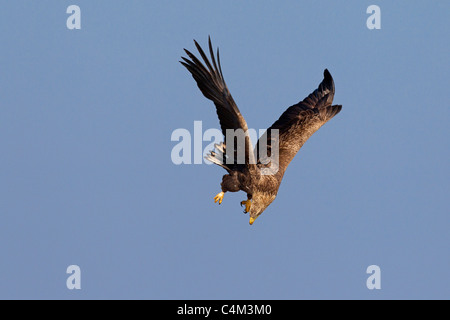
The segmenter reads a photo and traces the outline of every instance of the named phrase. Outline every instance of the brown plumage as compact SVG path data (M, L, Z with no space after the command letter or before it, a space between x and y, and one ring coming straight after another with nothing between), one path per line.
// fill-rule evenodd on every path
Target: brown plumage
M217 151L213 151L205 158L228 171L223 177L221 185L222 191L215 197L215 201L221 203L225 192L236 192L241 190L247 193L247 200L240 203L245 206L245 212L250 212L250 225L269 206L276 197L283 176L289 164L302 146L320 127L340 112L342 105L332 105L335 90L333 80L328 70L324 70L324 78L317 89L302 101L288 108L258 141L254 150L249 136L247 123L241 114L230 93L224 80L220 62L219 52L217 49L217 61L209 38L209 50L211 58L211 62L197 42L193 40L203 60L205 65L190 52L184 49L190 60L183 57L181 62L191 73L203 95L214 102L224 138L224 142L215 146Z

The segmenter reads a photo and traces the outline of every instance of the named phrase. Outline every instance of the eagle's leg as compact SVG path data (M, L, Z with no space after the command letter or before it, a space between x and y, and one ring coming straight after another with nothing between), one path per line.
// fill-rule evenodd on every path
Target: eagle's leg
M222 179L221 187L222 191L215 196L214 199L215 202L220 204L222 203L225 192L229 191L232 192L236 192L240 190L239 186L239 182L237 178L237 172L233 172L230 174L224 175Z
M250 211L251 205L251 199L253 197L249 194L247 194L248 199L240 202L241 206L245 205L244 213L248 213Z
M214 201L215 203L219 202L219 206L222 203L224 196L225 193L223 191L219 193L214 197Z

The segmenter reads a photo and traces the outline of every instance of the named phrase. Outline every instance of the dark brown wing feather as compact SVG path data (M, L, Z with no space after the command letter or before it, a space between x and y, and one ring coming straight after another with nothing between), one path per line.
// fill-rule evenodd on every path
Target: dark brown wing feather
M209 40L209 48L212 64L198 43L194 39L194 42L206 66L188 50L184 49L190 60L182 56L183 61L179 61L191 73L203 95L214 102L219 120L222 132L226 138L226 129L241 129L247 134L248 130L247 124L244 118L241 114L229 91L225 82L221 68L220 61L219 50L217 50L217 63L214 55L210 37ZM255 163L252 145L249 136L247 135L245 139L245 161L247 166ZM238 143L234 143L235 149ZM233 150L236 158L236 150Z
M271 129L278 129L279 139L279 171L280 177L282 177L287 167L296 154L307 140L324 124L341 111L342 105L332 105L334 94L334 82L328 70L324 70L324 78L317 89L302 101L288 108L272 126L267 131L259 140L257 144L257 150L259 150L262 139L267 139L268 150L267 155L271 156L272 137L271 133ZM267 151L264 150L263 154Z

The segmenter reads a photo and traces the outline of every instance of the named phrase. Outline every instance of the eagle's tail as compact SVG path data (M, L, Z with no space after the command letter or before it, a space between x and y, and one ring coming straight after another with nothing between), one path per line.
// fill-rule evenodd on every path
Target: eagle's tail
M216 150L216 151L211 150L209 154L205 157L205 159L215 164L220 166L229 172L231 172L231 169L227 166L226 161L226 146L223 142L220 144L215 144L214 146Z

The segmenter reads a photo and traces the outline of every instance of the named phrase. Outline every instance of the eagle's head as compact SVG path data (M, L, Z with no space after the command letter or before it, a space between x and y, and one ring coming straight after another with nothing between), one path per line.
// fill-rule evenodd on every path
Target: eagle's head
M273 201L276 197L276 194L264 192L254 192L252 195L252 201L250 211L250 218L249 222L251 226L254 222L264 211Z

